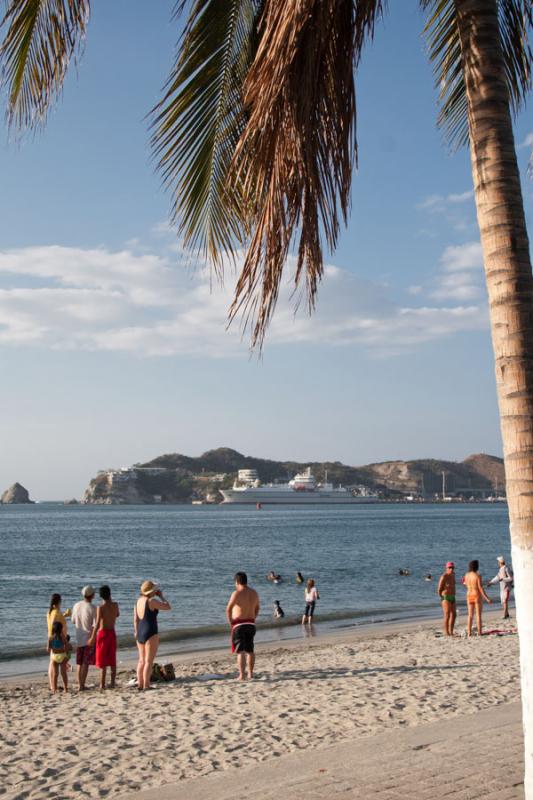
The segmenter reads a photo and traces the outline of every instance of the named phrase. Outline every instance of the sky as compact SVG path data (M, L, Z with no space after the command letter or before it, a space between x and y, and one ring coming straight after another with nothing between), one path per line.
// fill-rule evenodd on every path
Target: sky
M460 460L475 452L502 454L488 318L468 151L449 153L436 126L437 98L421 35L423 22L415 0L393 5L363 59L357 82L359 167L353 181L352 214L335 252L328 255L316 313L310 318L302 306L295 316L288 277L261 358L250 354L248 336L226 322L235 276L229 271L223 288L212 282L205 263L195 266L167 222L169 203L151 159L146 114L157 101L171 66L180 28L171 16L173 1L117 0L95 4L83 56L42 132L14 142L5 130L0 136L0 370L0 491L18 480L36 500L78 498L98 469L125 466L173 451L193 455L224 445L258 457L306 461L332 459L355 465L386 460L430 457ZM518 116L515 131L529 230L532 226L533 182L526 177L533 140L531 110Z

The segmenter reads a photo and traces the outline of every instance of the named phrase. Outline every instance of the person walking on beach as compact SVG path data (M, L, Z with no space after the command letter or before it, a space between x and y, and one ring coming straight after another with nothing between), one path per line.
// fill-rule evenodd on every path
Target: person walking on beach
M75 627L77 643L76 656L78 687L79 691L84 691L86 687L86 682L89 666L95 666L95 647L88 645L89 640L96 621L96 617L97 611L93 604L95 590L90 584L83 588L81 593L83 599L75 604L72 610L72 622Z
M246 573L239 571L234 575L235 590L231 595L226 608L226 616L231 628L231 638L232 652L237 652L237 662L240 680L245 680L247 666L249 679L253 679L255 662L254 641L256 630L255 622L260 609L260 603L258 594L253 588L249 587Z
M52 623L47 649L50 655L49 680L49 684L50 690L53 694L57 693L58 683L58 675L60 670L65 693L68 692L68 663L70 656L70 650L68 641L62 624L58 619Z
M441 575L438 585L438 593L441 600L444 622L444 632L446 636L453 636L456 617L456 590L455 567L454 562L450 561L446 563L446 571Z
M476 614L478 636L482 636L482 613L483 601L485 600L492 605L492 600L488 597L483 588L482 577L478 572L479 568L479 564L478 560L472 560L469 564L469 571L464 575L463 582L467 591L467 600L468 618L467 629L468 637L471 637L474 610Z
M506 565L505 560L502 556L498 556L497 560L500 568L494 578L487 582L487 587L499 582L501 603L504 611L503 619L507 619L510 617L509 612L509 601L514 582L514 578L512 570Z
M140 587L140 595L136 602L134 609L134 630L139 656L137 668L137 685L139 690L149 690L152 669L159 644L158 623L157 618L159 611L167 611L171 609L170 603L165 599L159 586L151 581L146 579Z
M110 587L105 585L100 587L99 592L102 602L97 609L95 624L88 645L92 647L96 642L96 666L101 669L100 686L101 691L105 690L107 669L109 666L111 674L110 688L115 689L116 673L116 656L117 644L115 628L116 619L120 616L119 604L112 600Z
M305 591L305 604L306 602L304 613L302 619L302 624L308 623L311 624L313 620L316 603L319 599L319 594L317 588L316 588L314 579L308 579Z

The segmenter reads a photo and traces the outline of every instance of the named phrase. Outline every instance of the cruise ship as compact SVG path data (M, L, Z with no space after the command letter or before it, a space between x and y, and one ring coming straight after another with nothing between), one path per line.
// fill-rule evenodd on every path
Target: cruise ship
M298 474L286 484L261 484L256 470L239 470L237 479L234 484L232 489L220 490L223 497L223 504L253 504L257 505L270 504L357 504L378 502L378 496L369 492L365 487L359 487L354 493L341 486L334 488L333 484L327 482L327 473L325 483L317 483L309 468L304 472Z

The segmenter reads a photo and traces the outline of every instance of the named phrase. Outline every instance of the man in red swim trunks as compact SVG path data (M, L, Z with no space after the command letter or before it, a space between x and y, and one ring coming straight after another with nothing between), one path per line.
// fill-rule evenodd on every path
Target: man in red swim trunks
M110 667L111 673L110 689L115 688L116 672L116 657L117 643L115 629L116 620L120 614L118 603L112 601L110 587L106 585L100 587L99 592L102 602L98 609L94 628L88 645L92 645L96 640L96 666L101 669L100 688L102 692L106 687L106 679L107 667Z
M231 596L226 609L226 615L231 628L232 652L237 652L237 662L239 670L239 680L246 680L245 668L247 664L249 678L252 679L255 664L254 639L256 630L255 621L260 608L259 596L256 591L247 585L247 575L243 572L237 572L234 577L235 589Z

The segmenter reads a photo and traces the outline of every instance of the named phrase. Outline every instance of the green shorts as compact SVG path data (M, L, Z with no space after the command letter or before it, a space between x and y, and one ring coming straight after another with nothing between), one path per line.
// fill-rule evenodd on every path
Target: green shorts
M455 595L443 595L442 598L443 603L444 601L452 603L456 603L456 599Z

